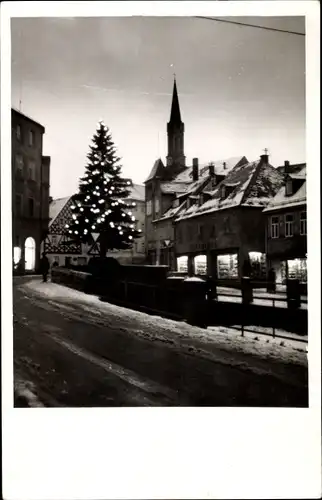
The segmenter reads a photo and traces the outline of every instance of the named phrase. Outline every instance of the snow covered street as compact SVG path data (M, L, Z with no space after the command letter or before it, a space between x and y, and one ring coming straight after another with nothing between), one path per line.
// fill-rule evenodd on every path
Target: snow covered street
M307 406L307 354L305 344L293 340L282 342L277 339L259 338L249 333L243 338L238 332L221 327L204 330L184 323L149 315L102 302L98 298L52 283L42 283L39 278L14 279L14 353L16 406L228 406Z

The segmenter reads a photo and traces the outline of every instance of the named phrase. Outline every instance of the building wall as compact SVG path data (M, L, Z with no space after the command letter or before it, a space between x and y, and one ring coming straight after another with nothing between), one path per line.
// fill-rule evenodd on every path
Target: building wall
M168 222L153 222L161 217L171 206L174 198L174 194L168 194L162 193L159 179L155 179L146 184L146 223L145 227L146 231L146 251L148 255L148 259L152 265L160 262L161 249L164 245L163 241L167 239L173 241L174 237L172 223L172 221ZM151 211L150 215L147 209L149 203L150 205ZM153 256L151 261L151 251Z
M187 255L191 261L196 255L207 255L207 260L208 274L216 277L217 271L217 256L221 254L238 253L238 273L240 278L243 272L243 267L248 260L249 256L249 252L256 252L265 253L265 218L261 208L255 208L237 207L218 211L189 219L184 219L177 222L175 231L176 235L175 250L176 256Z
M306 203L300 206L292 208L286 208L278 210L275 210L266 214L267 232L267 256L269 260L282 259L289 259L305 257L307 252L307 235L300 235L300 220L301 212L306 211ZM294 221L293 226L293 236L289 237L285 235L285 216L288 214L293 214ZM271 223L272 217L278 217L279 221L279 237L276 238L272 238L271 227Z
M120 263L124 264L129 263L144 263L146 256L146 231L145 229L146 225L145 204L145 200L127 199L128 202L136 203L136 206L131 209L131 210L137 221L136 229L142 231L142 236L134 240L133 247L127 250L116 250L108 252L107 255L118 259Z
M12 200L13 222L13 246L21 248L21 256L22 272L24 268L25 256L24 248L26 239L31 236L35 241L36 247L35 258L35 266L37 271L40 255L40 245L49 222L49 179L50 157L42 157L44 128L39 124L12 109ZM30 133L34 139L30 143Z

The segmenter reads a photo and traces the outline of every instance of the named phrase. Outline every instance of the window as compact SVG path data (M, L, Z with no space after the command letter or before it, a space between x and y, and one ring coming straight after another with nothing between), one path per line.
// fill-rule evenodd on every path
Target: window
M229 279L238 277L238 258L237 254L228 254L226 255L218 255L217 260L217 269L218 279Z
M205 255L197 255L194 259L194 270L195 274L200 275L206 275L207 273L207 256Z
M15 246L13 250L13 257L15 268L16 268L21 259L21 248L19 246Z
M21 141L21 126L18 124L16 127L16 137L18 141Z
M292 180L290 179L288 179L286 183L286 195L288 196L292 195L293 191Z
M294 221L293 214L288 214L286 215L285 216L285 236L288 237L292 237L293 235L293 223Z
M23 172L23 156L19 154L18 153L15 157L15 165L16 171L22 174Z
M177 258L177 271L183 273L187 273L188 271L188 256L181 256Z
M198 227L198 236L199 240L203 240L204 236L204 226L201 224L199 224Z
M34 215L34 200L33 198L29 198L28 203L29 210L29 214L32 218Z
M302 211L300 215L300 234L302 235L306 235L307 233L307 216L306 211Z
M231 232L230 217L228 216L226 216L224 220L224 231L225 233L229 233Z
M35 142L35 134L33 130L29 130L29 146L34 146Z
M25 269L31 271L35 269L36 248L36 244L34 239L32 237L28 237L25 242Z
M146 207L146 213L148 216L151 215L152 211L152 203L150 199L148 202L147 200Z
M28 178L32 180L35 180L36 169L36 165L35 161L32 160L28 162Z
M155 213L158 214L160 210L160 204L159 199L155 199Z
M288 278L293 279L298 279L303 283L307 283L307 260L304 258L297 258L299 259L288 260L287 262L288 274Z
M15 197L15 211L17 216L22 214L22 195L20 194L16 194Z
M272 216L271 219L271 238L278 238L279 236L279 217L277 216Z

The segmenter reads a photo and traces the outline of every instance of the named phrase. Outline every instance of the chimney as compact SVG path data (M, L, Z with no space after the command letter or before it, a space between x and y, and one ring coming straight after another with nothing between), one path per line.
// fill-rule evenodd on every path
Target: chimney
M192 174L193 180L193 181L197 181L199 178L198 160L198 158L193 158Z
M210 163L209 166L209 175L212 177L214 177L215 173L215 167L213 163Z
M269 154L262 154L264 155L260 155L261 161L263 163L268 163L269 160L267 159L269 158L268 155Z
M223 162L223 168L225 171L226 167L226 162Z
M287 160L285 160L284 165L284 172L285 174L290 173L290 162Z

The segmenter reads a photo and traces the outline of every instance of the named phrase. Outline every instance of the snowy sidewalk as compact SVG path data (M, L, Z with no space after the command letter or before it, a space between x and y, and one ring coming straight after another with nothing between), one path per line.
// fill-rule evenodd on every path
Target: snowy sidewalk
M254 333L246 332L243 338L238 331L231 328L223 327L213 327L206 330L192 326L182 321L175 321L151 315L100 301L98 297L87 295L81 292L53 283L43 283L37 280L31 280L26 283L16 284L19 288L35 294L40 298L46 299L47 303L65 310L78 308L82 313L102 321L106 318L114 318L116 323L122 323L132 334L147 340L165 342L172 345L172 347L182 349L192 354L218 360L219 356L222 363L224 357L227 362L231 362L231 355L239 353L277 362L307 366L307 358L306 345L293 339L287 340L275 339Z

